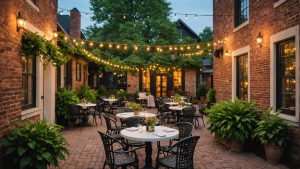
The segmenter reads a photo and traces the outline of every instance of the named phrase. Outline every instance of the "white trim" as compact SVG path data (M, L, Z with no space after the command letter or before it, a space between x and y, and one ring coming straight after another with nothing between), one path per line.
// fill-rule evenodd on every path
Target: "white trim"
M42 36L46 36L44 37L48 40L50 40L52 39L48 36L42 31L36 27L32 24L28 22L26 22L24 28L34 33L37 32L38 34L38 35Z
M274 8L276 8L288 0L279 0L279 1L274 3Z
M276 50L276 43L289 38L295 37L296 55L296 70L295 74L296 80L296 115L294 116L287 115L283 114L279 115L283 118L293 122L299 122L299 105L300 107L299 98L300 77L299 79L300 72L299 67L300 67L299 60L300 62L299 55L299 44L300 46L299 37L299 25L295 26L280 32L271 36L270 37L270 107L276 106L276 59L277 55ZM274 108L272 113L275 113L276 111Z
M250 101L250 45L240 48L232 52L232 101L234 101L234 99L236 96L237 90L236 92L237 75L236 76L237 70L236 71L237 62L237 57L242 55L244 54L248 54L248 86L248 101Z
M38 12L39 12L39 8L30 0L25 0L30 6Z
M249 18L248 20L238 26L239 27L234 28L233 32L236 32L242 28L249 24Z
M41 108L30 108L32 109L28 109L21 112L21 118L20 116L21 121L26 120L24 119L28 118L41 114Z

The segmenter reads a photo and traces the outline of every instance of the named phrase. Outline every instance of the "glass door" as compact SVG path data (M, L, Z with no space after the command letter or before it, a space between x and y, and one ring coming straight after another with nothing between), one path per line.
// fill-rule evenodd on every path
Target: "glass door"
M167 97L167 76L158 76L160 75L156 76L156 97Z
M167 76L162 76L162 97L167 97Z

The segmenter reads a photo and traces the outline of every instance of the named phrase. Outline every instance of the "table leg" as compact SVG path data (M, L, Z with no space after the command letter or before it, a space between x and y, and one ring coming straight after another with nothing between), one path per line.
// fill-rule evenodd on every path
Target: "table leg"
M152 143L150 142L146 142L146 146L145 151L146 152L145 165L143 168L144 169L154 169L152 165L152 156L151 158L152 154Z

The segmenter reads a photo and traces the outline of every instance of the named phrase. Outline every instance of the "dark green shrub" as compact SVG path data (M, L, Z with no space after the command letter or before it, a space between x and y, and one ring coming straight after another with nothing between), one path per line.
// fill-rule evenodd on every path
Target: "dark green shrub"
M211 88L213 89L210 89L208 93L206 95L206 100L211 103L215 103L216 102L215 97L215 89Z
M197 96L206 96L207 92L208 94L209 88L204 82L203 84L199 84L197 89L196 92Z
M78 97L76 92L75 91L71 91L69 86L67 89L63 87L64 88L58 87L56 97L56 111L59 116L62 115L66 118L68 119L70 114L69 112L68 105L71 104L76 104L80 103L80 99Z
M97 99L98 95L98 92L93 90L94 89L92 89L87 85L81 85L80 88L76 88L77 92L78 92L77 94L79 98L79 99L86 98L84 99L88 102L90 102Z

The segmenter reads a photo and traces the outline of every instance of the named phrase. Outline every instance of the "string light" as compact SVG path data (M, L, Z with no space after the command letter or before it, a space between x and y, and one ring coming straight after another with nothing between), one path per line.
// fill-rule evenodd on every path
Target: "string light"
M200 49L200 45L197 45L196 48L199 49Z
M182 50L183 50L183 47L179 48Z
M87 14L86 12L86 16L87 18Z
M63 9L61 12L61 15L63 15Z
M177 15L175 13L175 18L177 18Z
M84 43L84 41L81 41L82 46Z
M147 48L147 51L151 50L150 49L149 45Z
M197 15L195 15L195 19L197 19Z
M100 47L103 47L103 44L101 42Z
M124 46L124 49L127 50L127 46Z
M207 46L209 47L210 45L208 42Z
M170 47L169 50L172 50L172 47Z
M67 36L66 35L64 39L67 40Z
M173 48L176 50L177 50L177 47Z
M188 46L187 49L190 50L190 46Z
M124 14L123 18L126 19L126 15Z
M91 41L90 46L93 46L93 43Z
M73 42L76 42L76 39L73 39Z
M187 20L187 16L186 14L186 18Z
M111 46L113 45L109 44L109 48L113 47Z
M139 47L135 46L135 50L138 50L138 48Z
M117 45L117 49L119 49L119 47L121 46Z
M157 51L161 50L159 49L161 48L157 47Z
M216 43L213 44L216 45Z

